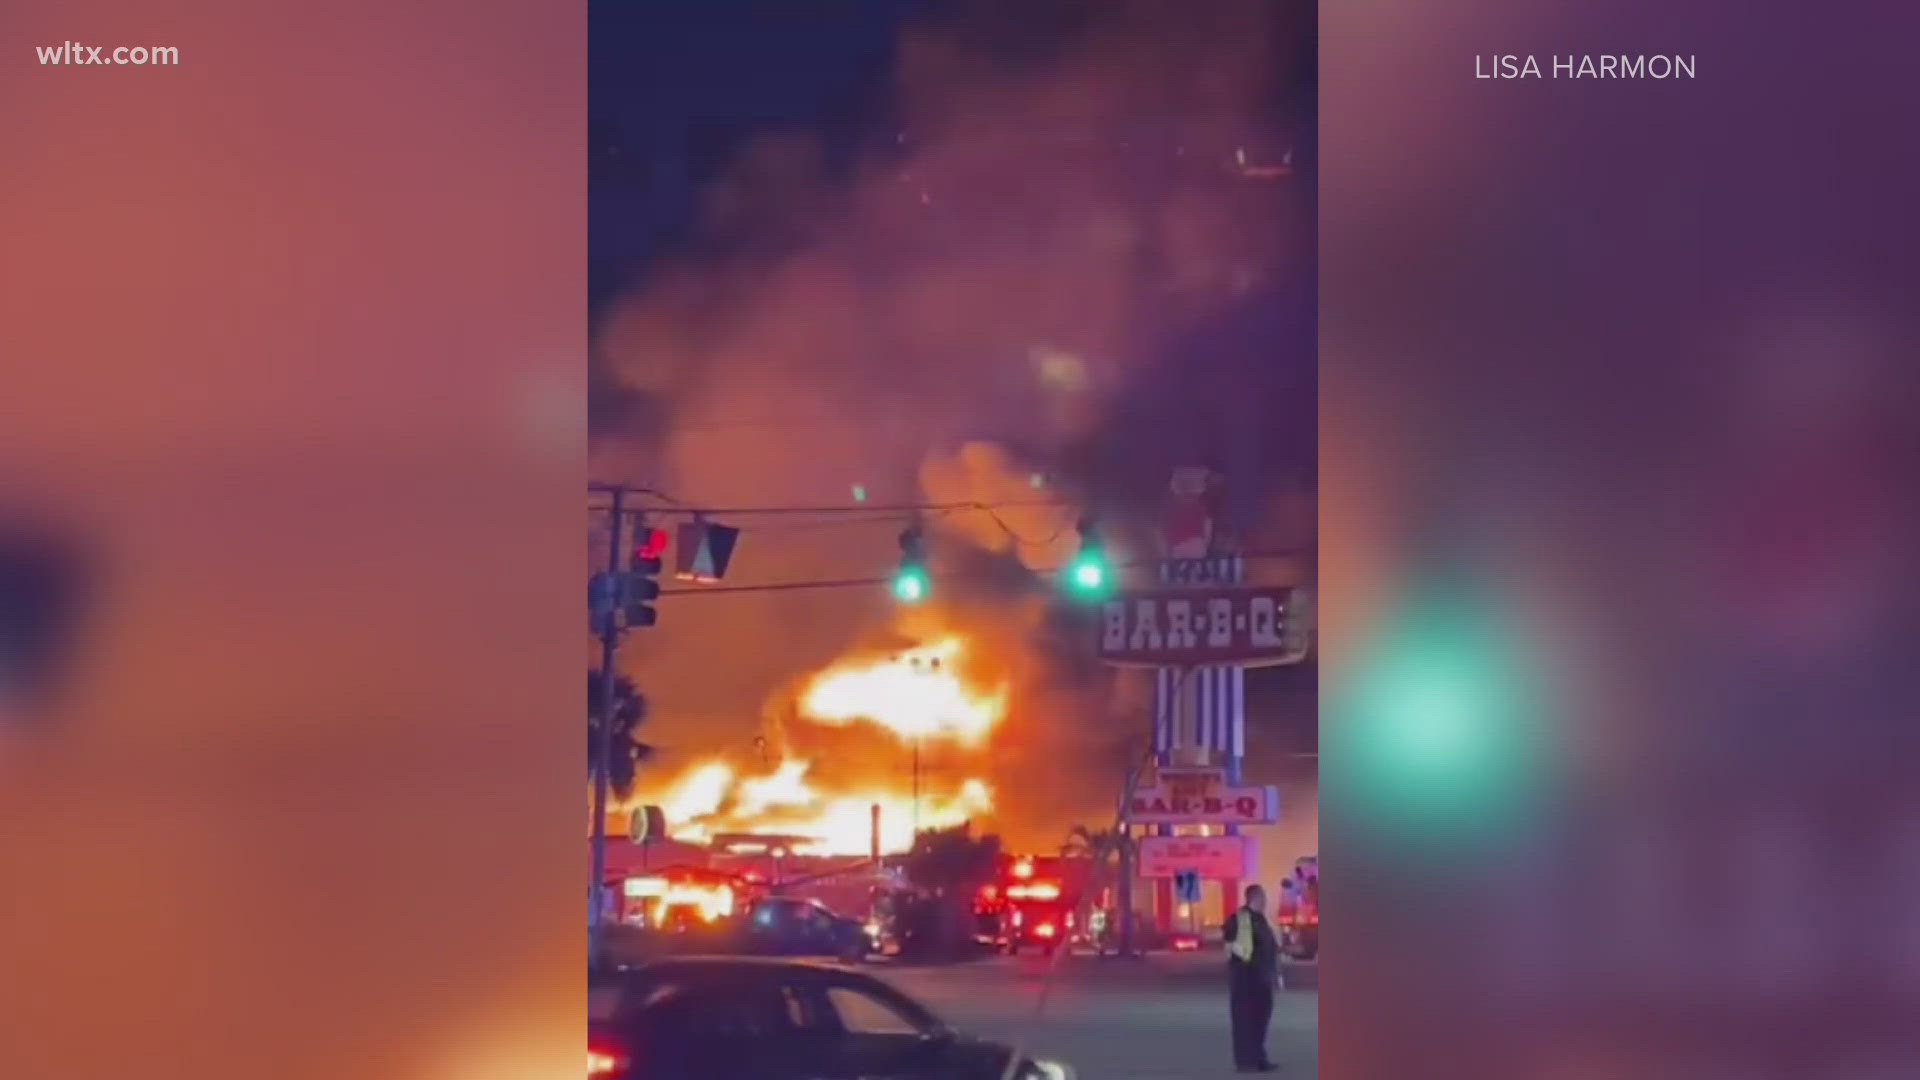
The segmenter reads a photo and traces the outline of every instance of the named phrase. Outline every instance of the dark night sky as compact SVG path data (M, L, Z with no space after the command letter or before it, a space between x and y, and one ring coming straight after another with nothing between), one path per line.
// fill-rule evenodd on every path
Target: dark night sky
M735 167L745 146L772 133L800 131L820 141L829 170L891 149L898 42L903 30L935 28L1013 71L1040 69L1083 35L1105 6L1076 0L1043 0L1015 5L962 4L946 0L854 0L801 4L772 0L600 0L590 10L590 310L597 323L610 301L646 282L649 269L687 249L700 220L702 194ZM1102 437L1069 451L1070 467L1096 467L1136 425L1153 425L1171 395L1193 397L1192 409L1266 392L1283 411L1261 428L1261 446L1223 444L1218 436L1197 455L1244 471L1282 471L1309 481L1316 470L1315 375L1310 348L1287 358L1244 346L1248 340L1312 342L1316 285L1310 255L1303 273L1281 287L1259 290L1207 322L1186 327L1161 347L1180 359L1158 378L1142 378L1115 403L1115 419ZM1287 36L1303 43L1264 102L1240 118L1279 131L1297 166L1287 213L1310 236L1315 218L1317 77L1314 5L1277 0L1267 5ZM1137 144L1157 150L1138 159L1144 173L1156 168L1193 117L1146 104L1138 116ZM645 406L610 375L596 352L591 407L597 432L619 424L622 414Z
M596 324L592 415L604 478L658 480L681 497L712 505L820 505L845 501L851 479L887 498L927 495L921 465L972 439L991 442L1092 500L1154 515L1170 467L1205 462L1226 467L1248 533L1316 475L1314 4L1227 0L1206 8L1061 0L967 6L930 0L653 0L591 4L591 302ZM748 742L769 693L888 619L886 598L844 592L669 600L631 668L656 704L655 738L687 749ZM890 528L754 535L752 524L730 582L865 576L896 556ZM1256 671L1248 689L1264 722L1249 734L1255 756L1297 775L1280 755L1316 746L1312 669L1307 667ZM735 209L734 234L714 225L713 203L767 142L802 134L810 152L804 169L781 164ZM1084 357L1093 387L1075 398L1036 384L1030 349L1055 345ZM1268 161L1290 148L1295 176L1279 184L1244 179L1226 165L1242 143ZM959 77L909 50L933 36L971 63ZM1087 245L1088 229L1132 237L1117 258ZM896 162L935 194L926 208L895 181ZM1244 49L1244 26L1259 25L1275 54ZM719 642L731 643L726 681L708 678ZM1224 90L1208 81L1215 67L1240 73ZM860 423L878 415L906 421L890 427ZM1109 13L1133 10L1117 33Z
M902 21L933 7L927 0L837 0L831 3L796 4L773 0L652 0L644 2L600 2L590 5L590 125L594 201L589 219L595 311L622 285L644 271L649 258L670 247L691 225L692 193L720 176L741 146L758 132L791 125L825 129L858 127L884 116L894 46Z

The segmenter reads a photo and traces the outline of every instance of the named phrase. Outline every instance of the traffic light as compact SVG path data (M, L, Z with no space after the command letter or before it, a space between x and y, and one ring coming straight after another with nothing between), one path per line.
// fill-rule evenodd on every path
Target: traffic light
M643 526L639 527L628 570L623 580L622 605L627 627L651 627L657 623L657 613L652 603L661 594L657 578L662 569L662 558L668 541L665 530Z
M899 538L902 555L900 567L893 579L892 586L894 594L899 601L910 604L917 603L925 599L931 591L931 579L926 567L923 533L916 527L904 531Z
M1093 598L1104 595L1110 586L1112 575L1105 550L1095 520L1089 517L1079 523L1080 545L1075 556L1066 569L1065 580L1070 590L1084 597Z

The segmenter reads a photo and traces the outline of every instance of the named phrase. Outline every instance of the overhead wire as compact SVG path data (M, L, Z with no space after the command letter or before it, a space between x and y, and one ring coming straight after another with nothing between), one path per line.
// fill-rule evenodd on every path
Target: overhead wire
M884 584L892 580L889 576L838 579L808 580L725 586L704 586L663 590L661 596L711 595L872 586ZM1314 548L1300 548L1238 554L1231 557L1249 560L1269 560L1301 558L1311 554ZM1160 560L1130 560L1115 564L1123 569L1157 565ZM933 577L934 582L969 580L980 575L941 574ZM1036 577L1059 573L1067 568L1061 566L1036 568L1032 572Z
M631 515L657 514L671 516L763 516L798 515L951 513L961 511L980 511L990 513L1005 509L1072 506L1074 502L1060 497L1022 500L969 500L884 504L857 503L805 506L786 505L766 506L699 506L648 487L601 483L589 484L589 495L610 495L616 491L653 497L670 505L663 507L622 506L623 513ZM589 505L588 509L605 512L610 507L604 503Z

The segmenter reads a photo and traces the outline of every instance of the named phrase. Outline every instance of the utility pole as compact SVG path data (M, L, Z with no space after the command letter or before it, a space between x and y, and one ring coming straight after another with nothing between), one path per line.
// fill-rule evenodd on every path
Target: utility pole
M1119 915L1120 957L1134 957L1134 914L1133 895L1134 873L1131 828L1131 806L1133 797L1146 764L1146 755L1135 755L1129 766L1125 777L1116 819L1115 838L1119 873L1117 893Z
M616 655L620 637L618 613L610 609L599 629L601 640L601 686L598 735L594 774L590 900L590 956L597 959L601 954L605 937L604 900L606 861L606 822L610 783L610 759L612 754L617 682ZM610 581L620 573L625 489L614 488L611 495L606 571Z

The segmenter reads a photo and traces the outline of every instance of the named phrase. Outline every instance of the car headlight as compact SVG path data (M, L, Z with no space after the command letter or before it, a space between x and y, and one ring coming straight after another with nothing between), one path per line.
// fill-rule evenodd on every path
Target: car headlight
M1065 1064L1046 1060L1033 1060L1025 1071L1026 1080L1074 1080L1073 1070Z

